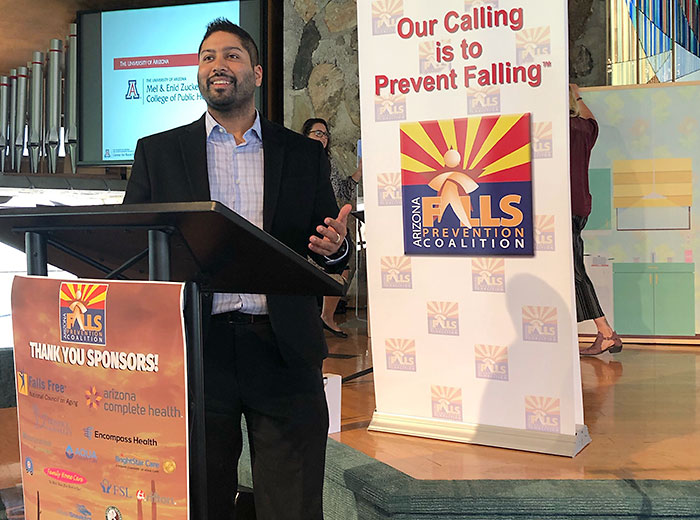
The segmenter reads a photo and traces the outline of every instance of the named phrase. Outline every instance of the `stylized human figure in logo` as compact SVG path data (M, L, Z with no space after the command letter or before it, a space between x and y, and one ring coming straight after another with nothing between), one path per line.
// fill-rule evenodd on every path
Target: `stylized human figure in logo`
M26 378L25 373L21 372L17 372L19 380L19 392L24 394L27 390L26 389Z
M82 293L79 289L76 294L76 299L68 306L72 312L73 319L73 323L77 322L80 329L84 331L85 327L84 315L87 311L87 307L81 302Z
M539 320L532 320L532 321L529 327L530 331L531 334L536 333L539 335L543 334L542 326L543 328L543 322Z
M465 195L474 191L480 186L465 172L456 168L460 165L462 159L461 155L457 150L451 149L444 154L444 159L446 170L435 177L427 184L436 191L441 199L440 211L438 215L438 222L440 222L447 208L451 206L453 210L463 225L469 228L472 227L469 217L465 208L460 198L460 188L463 190Z

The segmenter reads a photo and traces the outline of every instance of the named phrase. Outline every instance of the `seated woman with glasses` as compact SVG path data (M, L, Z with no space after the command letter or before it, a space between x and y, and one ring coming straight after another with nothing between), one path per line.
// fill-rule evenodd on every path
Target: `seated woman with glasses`
M303 123L302 134L310 138L321 142L328 157L331 166L330 179L339 207L349 202L354 202L355 192L356 187L362 175L362 165L360 160L357 170L350 176L341 175L330 155L330 134L327 121L320 118L312 118ZM336 337L346 338L348 335L335 323L334 316L340 297L324 296L321 317L323 327ZM342 274L342 278L339 282L347 284L350 271L348 267Z

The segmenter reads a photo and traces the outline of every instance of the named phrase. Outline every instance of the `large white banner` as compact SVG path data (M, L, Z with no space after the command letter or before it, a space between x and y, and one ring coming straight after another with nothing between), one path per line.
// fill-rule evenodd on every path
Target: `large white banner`
M568 71L567 1L530 0L358 0L359 55L369 290L377 409L370 429L574 456L588 441L583 415L574 301L568 169Z

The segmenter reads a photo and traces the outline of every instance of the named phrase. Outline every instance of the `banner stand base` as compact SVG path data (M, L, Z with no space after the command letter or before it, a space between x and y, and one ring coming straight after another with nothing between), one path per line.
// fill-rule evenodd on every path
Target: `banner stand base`
M458 423L437 419L419 418L375 412L367 430L429 438L541 453L573 457L592 441L586 425L577 425L575 434L571 435L486 425Z

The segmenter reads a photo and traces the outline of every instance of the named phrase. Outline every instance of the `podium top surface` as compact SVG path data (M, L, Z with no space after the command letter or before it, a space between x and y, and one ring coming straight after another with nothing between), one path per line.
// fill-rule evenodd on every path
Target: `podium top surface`
M46 237L48 242L47 253L48 263L83 278L103 278L106 270L113 270L139 255L143 256L122 273L125 278L135 280L148 280L148 255L142 255L148 246L148 229L164 230L169 236L171 281L195 281L206 291L272 294L295 294L342 295L342 286L291 249L222 204L213 202L200 202L93 206L73 206L0 209L0 241L25 252L25 232L37 232ZM73 253L90 258L104 267L99 268L76 257Z

